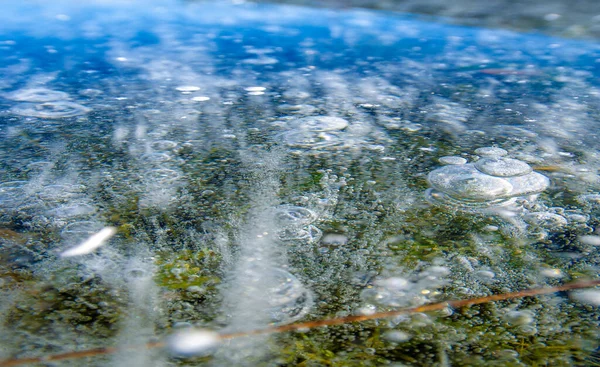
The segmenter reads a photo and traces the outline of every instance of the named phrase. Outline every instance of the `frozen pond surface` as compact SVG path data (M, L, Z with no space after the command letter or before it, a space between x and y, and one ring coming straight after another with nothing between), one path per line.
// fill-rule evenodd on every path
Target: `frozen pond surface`
M451 26L395 14L244 4L219 4L158 1L135 5L100 1L84 4L64 2L32 5L5 5L0 17L0 273L0 359L27 358L109 346L136 345L167 339L169 348L136 349L51 363L62 366L297 366L459 366L598 365L600 292L596 289L513 300L298 332L218 340L218 333L235 333L300 321L372 313L452 299L463 299L598 278L600 257L600 194L599 107L600 45L503 31Z

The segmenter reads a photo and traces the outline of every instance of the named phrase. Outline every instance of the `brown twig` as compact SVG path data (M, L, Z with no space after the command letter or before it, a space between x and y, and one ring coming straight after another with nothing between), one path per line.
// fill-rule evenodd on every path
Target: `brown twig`
M280 333L297 330L306 330L320 327L337 325L394 317L402 315L440 310L448 307L457 308L492 302L547 294L570 290L600 286L600 280L593 280L576 282L554 287L532 289L508 293L461 300L453 300L391 311L375 313L368 315L359 315L305 322L234 333L221 334L220 339L225 340L252 335ZM0 367L9 367L35 363L39 363L112 354L122 350L151 349L165 347L165 342L152 342L142 345L122 347L107 347L57 354L41 357L18 358L0 361Z

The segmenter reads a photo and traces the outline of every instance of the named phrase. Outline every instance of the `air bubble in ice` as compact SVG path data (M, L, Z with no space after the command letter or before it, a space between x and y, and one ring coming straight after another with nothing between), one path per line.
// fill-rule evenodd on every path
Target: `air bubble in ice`
M83 203L76 203L72 204L69 204L57 207L49 211L49 214L57 218L67 218L90 215L96 212L96 208L90 205Z
M290 205L279 205L275 210L275 216L278 224L283 227L292 226L301 226L312 223L316 220L317 216L314 212L306 208L298 206Z
M534 315L531 311L525 310L523 311L511 311L507 313L504 317L505 321L512 325L526 325L531 324L534 320Z
M200 87L188 85L184 85L174 88L177 90L184 93L188 93L198 91L201 89Z
M480 171L486 174L494 176L502 177L521 176L532 172L532 168L526 163L516 159L500 157L496 157L492 158L483 158L475 163L475 167Z
M512 185L507 181L503 179L483 174L479 172L471 165L450 165L435 170L430 173L428 177L429 181L433 188L446 193L456 198L462 198L466 200L483 201L487 201L506 196L512 191Z
M569 297L581 303L588 304L594 306L600 306L600 290L594 289L588 289L584 290L571 291Z
M382 338L391 342L396 343L400 343L408 341L413 337L411 335L402 331L396 330L389 330L382 334Z
M5 94L5 98L16 101L25 102L46 102L66 100L69 99L69 95L65 92L57 91L45 88L31 88L27 89L22 89Z
M301 148L318 149L323 149L330 148L342 145L343 141L341 137L335 132L326 132L303 130L294 130L284 134L284 139L289 146Z
M175 148L178 144L177 142L168 140L158 140L151 143L151 147L156 150L162 151L165 150L170 150Z
M180 174L176 171L171 169L165 168L158 168L147 171L144 175L149 181L153 183L164 184L172 183L176 181L180 178Z
M499 148L480 148L475 152L487 156L474 163L452 164L436 169L429 173L428 180L432 188L425 193L431 201L462 206L481 207L496 205L505 205L514 202L516 198L540 193L549 186L549 179L543 175L533 171L527 163L515 159L500 157L507 152ZM448 163L444 160L440 159L441 163Z
M338 117L326 116L312 116L308 117L302 118L290 122L290 126L297 129L306 130L316 132L320 132L342 130L348 126L348 121L344 119Z
M585 244L593 246L600 246L600 236L594 235L585 235L579 237L579 241Z
M12 113L23 116L53 119L65 118L77 116L85 114L91 111L91 109L76 103L67 101L49 101L51 102L39 103L23 103L16 105L11 108Z
M438 159L438 160L441 164L448 165L462 165L467 163L467 161L465 158L456 156L445 156Z
M561 215L549 212L530 212L523 216L524 221L530 225L548 229L553 229L563 227L567 225L568 223L565 217L561 216Z
M508 153L507 151L501 148L495 147L482 147L475 150L475 154L482 156L489 157L499 157L507 155Z
M213 349L219 345L221 341L220 336L215 332L205 330L191 329L188 329L179 331L174 334L168 339L167 344L168 349L173 353L177 355L190 356L199 356L208 354Z
M275 285L268 289L268 313L273 324L285 324L293 322L305 316L312 306L312 297L310 293L298 279L290 273L282 269L274 268L272 271L272 284Z

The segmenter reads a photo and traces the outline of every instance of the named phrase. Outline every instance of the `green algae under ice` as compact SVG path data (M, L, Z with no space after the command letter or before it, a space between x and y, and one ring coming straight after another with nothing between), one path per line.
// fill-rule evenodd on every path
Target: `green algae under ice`
M599 44L529 34L446 25L443 20L380 12L315 9L287 6L158 0L141 4L134 2L5 4L0 16L0 347L0 360L43 357L79 350L165 341L167 348L128 348L90 357L48 362L60 366L534 366L587 366L599 363L598 289L525 298L286 333L219 340L219 333L233 334L298 322L373 313L452 299L465 299L597 278L600 264Z

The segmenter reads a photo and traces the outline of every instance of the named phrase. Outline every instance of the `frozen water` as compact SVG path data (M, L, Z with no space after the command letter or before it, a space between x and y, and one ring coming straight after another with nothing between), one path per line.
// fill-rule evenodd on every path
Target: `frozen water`
M324 116L312 116L291 121L289 126L295 129L306 130L317 132L332 131L337 130L341 130L345 129L348 125L348 121L344 119L338 117Z
M182 330L175 333L169 338L168 345L169 350L176 355L188 356L198 356L205 355L211 352L214 348L218 347L221 342L218 334L212 331L204 330L189 329L187 330Z
M462 157L452 156L443 156L445 157L441 157L438 159L441 164L450 165L462 165L467 163L466 159Z
M598 346L598 309L561 294L468 307L452 315L452 309L315 330L219 340L224 335L297 322L354 315L561 284L576 278L598 278L600 246L596 246L600 219L599 84L600 47L596 43L445 24L444 18L430 22L409 16L368 11L315 9L251 3L154 0L142 6L131 2L41 2L34 7L6 1L0 14L0 224L0 345L0 358L44 356L48 353L168 340L168 348L124 350L115 355L67 361L68 365L113 366L182 365L238 366L322 364L353 365L392 365L409 361L415 365L584 365ZM119 228L117 236L84 242L107 227ZM88 255L66 258L56 255L82 244ZM181 324L191 333L171 335ZM526 349L514 343L526 337Z
M288 272L281 269L272 269L270 273L272 285L267 291L269 309L267 309L271 322L275 324L287 324L302 318L309 312L312 306L312 297L308 291L297 278Z
M91 111L89 108L73 102L65 101L50 101L52 102L36 103L24 103L18 104L11 108L11 112L17 115L42 118L51 119L57 119L73 117L86 114Z
M427 192L427 196L434 201L469 205L474 204L468 202L480 202L475 205L492 205L507 204L512 199L523 196L537 194L545 190L549 185L549 179L543 175L533 171L527 163L513 158L500 157L497 151L498 148L485 148L484 153L490 150L494 150L493 156L483 158L474 163L451 164L434 170L428 174L428 180L433 189Z
M482 172L489 175L502 177L519 176L525 175L532 172L532 168L526 163L517 159L507 158L483 158L475 163L475 167Z
M478 148L473 152L478 155L488 157L501 157L507 155L508 153L507 151L501 148L497 147L481 147L483 148Z
M69 95L64 92L42 88L31 88L29 89L23 89L11 92L4 95L5 98L16 101L27 102L40 102L63 101L69 99Z
M276 208L276 214L275 212L276 219L279 225L284 227L293 226L300 226L312 223L317 219L317 215L309 209L303 207L291 205L281 205Z
M488 201L508 196L511 192L513 188L509 182L501 178L493 177L480 173L471 165L449 165L433 171L428 175L428 179L431 185L436 189L456 198L464 198L465 200L482 201Z

